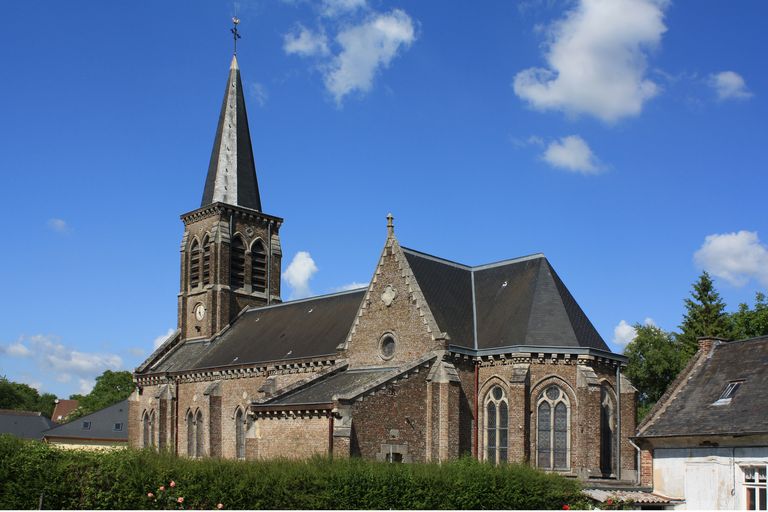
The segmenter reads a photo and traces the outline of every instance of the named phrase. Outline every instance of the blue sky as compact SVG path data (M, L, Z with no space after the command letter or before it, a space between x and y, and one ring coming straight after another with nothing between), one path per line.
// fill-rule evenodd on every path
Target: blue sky
M175 327L182 214L198 207L231 56L230 17L236 13L241 20L239 53L264 212L283 217L284 273L298 253L283 298L325 293L369 280L385 239L385 215L392 211L401 244L468 264L479 264L543 251L605 339L618 350L632 337L627 325L648 319L668 330L678 327L689 288L703 268L710 271L731 311L768 286L768 216L765 211L768 74L761 55L768 42L764 27L768 6L764 1L552 0L467 2L449 1L385 2L359 0L187 2L4 2L0 8L0 161L6 228L0 259L5 292L0 297L0 373L64 397L87 389L104 369L132 369L152 351L155 341Z

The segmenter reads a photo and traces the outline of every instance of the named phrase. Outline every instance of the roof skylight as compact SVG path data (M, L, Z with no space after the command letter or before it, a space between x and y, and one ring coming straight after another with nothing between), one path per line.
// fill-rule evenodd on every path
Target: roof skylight
M730 403L732 398L738 390L744 381L740 380L738 381L731 381L728 383L717 401L715 401L713 405L725 405Z

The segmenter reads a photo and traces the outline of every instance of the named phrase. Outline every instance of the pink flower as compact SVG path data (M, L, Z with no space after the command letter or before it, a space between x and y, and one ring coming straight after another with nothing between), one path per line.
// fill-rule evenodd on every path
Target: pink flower
M562 509L565 510L570 510L570 506L567 504L565 505L563 505Z
M170 487L173 488L177 485L176 484L175 481L171 481L169 484Z
M151 492L149 492L148 494L147 492L147 497L149 498L153 498L154 496L155 495Z
M609 497L606 501L607 506L608 505L612 505L613 504L613 500L610 498Z
M218 503L217 505L217 509L222 510L224 507L222 503Z
M160 486L159 490L161 491L165 491L165 486Z
M184 499L183 497L178 497L177 500L178 503L183 503Z

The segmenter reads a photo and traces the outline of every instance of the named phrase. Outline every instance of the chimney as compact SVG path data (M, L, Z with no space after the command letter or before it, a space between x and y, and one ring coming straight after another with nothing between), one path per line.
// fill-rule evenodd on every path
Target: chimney
M710 352L715 345L721 343L725 343L731 340L710 336L706 336L704 337L700 337L697 339L699 351Z

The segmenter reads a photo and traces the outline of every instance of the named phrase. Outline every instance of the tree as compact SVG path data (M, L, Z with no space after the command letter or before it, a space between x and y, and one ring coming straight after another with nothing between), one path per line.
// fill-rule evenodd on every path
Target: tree
M635 339L627 345L623 354L629 358L625 374L638 390L639 397L638 420L642 418L659 399L684 365L684 359L681 354L680 347L673 334L665 331L653 325L642 325L638 323L634 325L637 334Z
M758 292L755 297L755 305L753 310L745 303L740 304L737 312L731 314L732 332L734 339L743 339L761 336L768 335L768 305L765 294Z
M26 384L10 381L3 375L0 379L0 408L5 409L19 410L40 412L50 418L55 406L56 396L50 393L39 394L38 391Z
M68 421L87 415L126 399L135 388L131 373L127 371L120 371L114 372L110 370L106 370L103 374L97 377L95 385L92 391L88 394L84 396L80 395L73 395L71 398L79 400L78 408L67 417Z
M693 285L693 289L690 298L685 299L686 314L680 327L681 331L677 338L687 360L698 350L697 338L707 336L727 338L731 338L732 332L729 316L725 311L725 306L714 286L713 281L705 270Z

